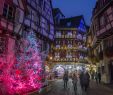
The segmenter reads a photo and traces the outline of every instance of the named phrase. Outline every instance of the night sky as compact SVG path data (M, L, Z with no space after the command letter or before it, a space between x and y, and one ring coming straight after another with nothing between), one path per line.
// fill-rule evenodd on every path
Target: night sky
M84 15L85 20L88 25L90 24L91 17L92 15L92 11L95 5L96 1L97 0L52 0L53 4L53 8L60 8L63 13L66 17L72 17L78 15Z

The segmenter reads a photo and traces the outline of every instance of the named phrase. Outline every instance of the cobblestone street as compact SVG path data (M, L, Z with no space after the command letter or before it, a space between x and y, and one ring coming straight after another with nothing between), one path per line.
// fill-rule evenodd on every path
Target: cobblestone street
M49 92L47 93L49 94L46 93L45 95L75 95L77 94L74 94L73 88L71 80L70 80L68 84L68 88L66 89L63 88L63 81L61 80L57 80L54 85L51 91ZM113 95L113 90L105 86L101 85L98 85L94 83L96 82L91 82L90 84L90 88L88 90L88 94L87 95L109 95ZM83 93L83 95L86 95L86 94L87 93Z

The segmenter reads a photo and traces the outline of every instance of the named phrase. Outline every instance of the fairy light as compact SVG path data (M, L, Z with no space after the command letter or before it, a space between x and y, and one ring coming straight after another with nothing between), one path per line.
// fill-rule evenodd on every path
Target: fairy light
M1 71L2 69L2 74L0 76L0 81L4 82L3 83L3 87L4 85L5 90L4 92L2 91L4 93L7 93L7 95L13 95L17 94L21 95L37 89L37 90L41 88L43 85L43 83L41 81L43 77L42 70L43 72L42 66L42 62L40 54L39 49L37 48L39 44L38 43L37 39L34 33L32 32L30 32L27 36L26 38L22 39L21 38L21 42L20 46L17 50L17 52L15 56L14 57L15 62L7 63L1 65L3 66L0 66Z

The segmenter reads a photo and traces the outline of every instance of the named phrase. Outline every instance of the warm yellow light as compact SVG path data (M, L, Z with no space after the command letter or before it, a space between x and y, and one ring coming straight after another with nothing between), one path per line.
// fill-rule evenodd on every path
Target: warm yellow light
M51 55L50 60L52 60L52 56Z

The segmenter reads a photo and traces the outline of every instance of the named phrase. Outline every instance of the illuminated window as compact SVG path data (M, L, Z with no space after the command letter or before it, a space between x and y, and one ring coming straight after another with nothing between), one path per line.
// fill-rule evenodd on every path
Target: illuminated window
M56 37L61 37L61 32L56 32Z
M82 48L84 46L80 45L79 44L79 48Z
M72 58L72 53L71 52L67 52L66 58Z
M72 48L72 44L70 44L69 43L68 48Z
M56 53L55 51L55 57L56 59L60 58L59 52Z
M67 36L72 36L72 32L70 30L67 34Z
M85 37L84 35L83 40L86 41L86 36Z
M56 48L60 48L60 45L56 45Z
M83 35L79 34L77 35L77 39L78 39L82 40L82 36Z

